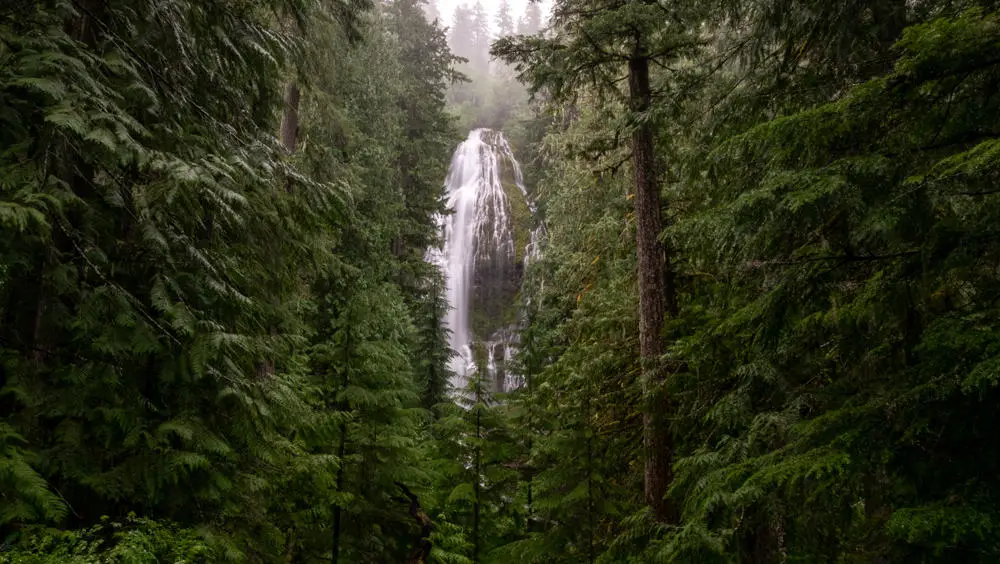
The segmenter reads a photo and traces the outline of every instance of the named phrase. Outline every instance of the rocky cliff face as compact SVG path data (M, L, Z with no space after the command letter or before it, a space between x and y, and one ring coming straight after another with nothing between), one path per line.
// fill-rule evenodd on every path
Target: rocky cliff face
M451 367L459 379L454 385L462 388L475 367L486 367L495 390L503 392L519 385L518 380L505 366L516 346L519 317L518 301L526 261L537 233L533 207L527 197L519 166L505 137L499 131L481 129L472 131L469 137L455 152L447 180L448 202L454 213L442 219L444 248L431 259L441 264L447 278L449 299L453 308L446 321L452 332L452 347L458 355Z

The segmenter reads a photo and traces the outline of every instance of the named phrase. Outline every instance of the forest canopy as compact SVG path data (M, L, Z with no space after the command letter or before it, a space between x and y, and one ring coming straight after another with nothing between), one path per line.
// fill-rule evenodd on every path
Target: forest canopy
M1000 390L1000 6L991 0L556 0L549 4L459 3L450 14L423 0L17 0L0 5L0 562L20 564L162 562L342 563L673 562L994 562L1000 559ZM516 221L505 277L512 303L470 316L504 335L502 359L482 339L470 344L475 367L456 375L453 336L454 286L431 256L450 245L451 190L469 168L473 185L500 184L486 222ZM496 386L497 369L515 386Z

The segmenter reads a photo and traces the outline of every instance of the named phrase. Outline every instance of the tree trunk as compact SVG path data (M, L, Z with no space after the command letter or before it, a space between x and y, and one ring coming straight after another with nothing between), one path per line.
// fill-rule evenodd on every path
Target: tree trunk
M49 348L44 336L43 326L44 320L44 315L47 308L47 304L45 298L45 283L38 284L38 294L34 317L32 341L32 358L37 368L42 367L47 352Z
M535 401L533 395L533 362L527 360L524 364L525 368L525 384L527 392L527 404L528 408L527 421L528 437L527 441L526 464L531 458L533 447L533 437L535 432L535 428L533 408ZM527 494L527 511L526 532L529 534L533 532L534 513L533 492L533 486L534 470L529 466L526 470Z
M476 444L474 464L474 499L473 532L474 541L473 560L475 564L479 564L480 542L480 496L481 466L481 404L481 376L476 375L477 380L476 389Z
M586 444L587 456L587 517L588 539L588 563L593 564L595 560L594 523L594 514L595 510L594 503L593 480L593 454L592 435L587 438ZM592 417L591 412L590 400L591 394L588 394L586 401L586 411L587 419L584 423L584 427L589 426Z
M295 153L299 125L298 112L300 97L299 88L294 80L287 85L285 96L285 105L279 133L282 144L289 154ZM256 364L255 371L258 379L262 380L267 379L274 375L276 369L274 359L261 359ZM292 192L292 181L290 177L286 180L286 192ZM271 335L274 331L274 327L269 327L267 332Z
M787 558L785 532L782 513L774 512L766 517L767 521L757 526L754 532L752 551L748 560L751 564L779 564L785 562Z
M406 564L426 564L429 559L432 546L430 538L433 527L432 521L422 508L419 502L418 496L411 492L408 487L400 482L395 482L398 487L402 490L404 494L410 501L409 513L417 522L420 527L420 536L414 545L406 560Z
M907 4L906 0L880 0L873 3L873 17L877 30L880 49L887 54L892 46L901 36L903 30L906 26Z
M286 547L284 562L286 564L292 564L295 559L296 535L295 529L290 527L288 531L288 539Z
M332 562L336 563L339 561L342 514L342 507L338 502L334 508L333 538L332 541ZM341 423L341 429L338 450L338 458L340 466L338 468L336 478L336 487L338 494L342 492L344 479L343 464L343 458L345 454L346 434L346 424Z
M533 510L533 473L530 469L526 472L527 490L527 505L526 528L526 533L529 534L533 532L533 523L534 519ZM530 455L531 444L529 441L529 457Z
M671 478L672 447L667 420L667 399L663 390L663 373L660 367L660 357L663 351L661 332L664 324L665 310L668 304L672 312L677 308L672 285L666 286L673 279L664 275L669 269L664 246L658 241L663 225L661 214L659 187L655 169L653 132L644 115L650 108L652 98L649 76L649 60L638 53L629 60L629 91L632 110L637 123L632 134L635 192L633 200L638 254L639 328L644 404L643 416L644 468L644 492L646 501L658 521L665 522L673 521L673 509L665 498Z
M347 426L345 418L340 425L340 433L338 449L338 466L336 478L336 490L338 494L343 493L344 473L344 460L346 453L346 444ZM338 502L334 508L334 515L332 549L332 562L337 563L339 559L342 522L342 505ZM351 359L351 337L350 326L348 325L345 336L344 363L341 385L341 390L346 390L349 384L349 370ZM344 402L338 402L341 412L346 411L349 406Z
M876 0L872 6L872 15L876 31L878 55L871 63L864 66L865 72L863 78L867 78L885 73L891 70L894 65L896 57L892 50L893 45L899 40L906 25L907 15L906 0Z
M296 148L297 139L299 128L299 120L298 116L300 97L300 92L296 82L292 81L287 85L284 101L284 110L280 130L280 138L282 144L289 154L295 153Z

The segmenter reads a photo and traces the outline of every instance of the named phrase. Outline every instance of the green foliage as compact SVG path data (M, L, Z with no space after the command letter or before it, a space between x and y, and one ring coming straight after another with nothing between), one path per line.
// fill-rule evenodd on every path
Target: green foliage
M504 562L495 553L524 529L523 498L516 493L519 474L510 462L519 454L518 443L514 440L508 418L508 406L492 392L488 372L483 361L478 371L472 374L466 388L460 391L456 402L438 406L438 417L432 428L433 440L429 454L433 497L430 501L436 525L435 546L432 556L433 562Z
M509 3L503 2L498 6L495 24L496 35L491 35L488 16L482 3L478 2L472 6L461 4L456 7L449 33L449 44L461 62L457 66L464 80L453 84L448 93L449 109L457 116L460 126L464 129L480 128L505 129L516 124L518 112L525 108L528 101L524 87L516 81L510 68L505 64L489 57L491 42L513 36L515 32L513 16ZM541 31L540 9L533 3L528 3L516 31L520 35L534 35Z
M111 522L104 517L99 524L79 531L59 531L38 527L28 529L19 534L19 542L12 550L0 551L0 561L11 564L150 564L160 562L171 562L175 564L190 564L216 561L211 549L197 533L189 529L179 529L174 525L137 517L130 513L123 522Z
M301 277L319 251L319 216L340 214L346 202L341 191L326 181L302 177L271 140L272 113L261 110L277 102L279 64L292 48L292 36L271 30L268 18L215 4L173 5L158 17L150 16L155 5L101 5L99 12L80 12L60 1L50 9L37 6L1 30L5 38L1 84L6 152L1 166L7 217L1 261L7 266L2 298L5 426L21 437L35 470L85 524L106 513L120 518L122 506L190 523L211 523L204 516L245 516L244 522L224 532L248 544L251 529L269 526L252 501L295 450L283 433L304 406L295 392L299 376L284 369L302 328L291 306ZM5 522L61 517L50 497L43 511L5 516ZM217 18L229 24L203 40L195 40L201 28ZM272 378L259 378L263 359L284 368ZM276 189L288 175L300 177L295 194ZM16 505L43 500L35 486ZM163 58L168 50L178 54L170 63Z
M982 268L996 250L989 241L993 214L975 175L950 176L953 165L986 169L991 136L988 120L995 42L995 19L974 11L909 27L898 44L900 57L892 71L856 87L830 103L767 121L713 147L708 175L692 181L694 212L673 231L691 251L691 268L712 273L691 292L701 319L691 316L691 335L675 347L693 374L676 382L678 392L702 399L681 421L692 452L678 463L674 495L684 500L685 519L704 527L732 553L751 555L780 550L790 560L812 560L829 556L857 562L877 557L923 560L959 553L988 561L995 550L990 541L989 486L976 476L993 461L969 453L994 439L982 426L991 394L992 324L979 322L996 307L982 292L992 293L996 280ZM955 301L955 284L967 289Z
M0 13L0 430L0 562L404 562L429 540L431 562L995 562L1000 464L994 407L1000 397L1000 244L997 172L1000 168L1000 20L991 2L762 0L694 4L559 2L545 31L535 3L519 22L504 8L494 52L516 66L488 63L489 31L484 7L460 7L450 37L415 0L379 4L294 0L139 2L58 0L11 5ZM525 319L515 363L526 385L500 397L481 366L465 390L450 390L443 280L423 256L436 242L447 156L458 137L451 111L471 125L507 125L546 229L543 255L529 263L517 309L476 325ZM667 353L640 367L634 231L626 138L639 123L653 128L680 307L663 332ZM643 395L664 394L675 452L670 497L678 509L676 523L658 523L643 501ZM652 107L632 112L626 64L637 57L651 62ZM510 198L521 250L531 212ZM638 375L649 368L669 374L662 387L643 388ZM514 71L536 95L529 106ZM296 148L278 143L278 132L293 134Z
M516 464L524 470L517 493L527 505L524 525L513 540L493 553L497 561L589 561L605 550L619 529L618 522L636 508L636 485L641 488L634 442L641 431L638 404L636 312L630 301L636 299L632 271L636 264L629 236L631 207L622 182L610 176L594 176L591 163L568 155L571 147L588 139L601 114L587 113L566 132L546 138L545 176L537 192L538 202L546 211L548 241L542 258L532 264L526 282L528 328L523 333L518 361L527 384L508 398Z
M667 23L653 16L663 5L629 3L615 18L601 18L573 2L554 12L551 36L505 40L495 46L564 120L549 129L545 175L537 189L550 236L542 260L528 276L529 326L522 334L521 362L533 383L516 399L518 416L530 415L533 507L550 520L508 547L512 560L591 559L613 562L690 561L990 561L996 558L993 466L997 354L995 170L996 16L992 4L887 1L838 4L805 1L728 2L673 12ZM636 422L635 353L626 337L635 324L631 265L611 261L629 256L626 204L616 216L602 186L627 181L618 139L632 127L615 101L628 99L621 80L627 56L612 39L629 26L652 37L645 51L678 60L654 72L654 108L643 119L655 123L671 224L664 235L676 253L681 314L667 326L668 353L661 360L675 372L667 383L677 455L670 495L681 511L677 527L663 527L638 508L640 443L605 440L597 450L629 462L626 468L584 462L588 437L603 437L602 427ZM603 506L583 509L583 477L600 474ZM594 554L582 553L589 529Z
M408 549L416 535L395 481L419 484L428 481L414 463L426 420L418 405L421 392L433 403L444 397L447 359L439 320L441 283L423 260L423 251L435 237L444 171L455 134L443 102L453 63L441 30L423 20L418 3L400 1L373 12L360 2L295 1L136 3L99 0L92 2L21 3L0 15L0 225L5 235L0 251L0 533L11 538L18 561L280 561L330 558L333 513L344 510L343 558L389 561ZM289 80L299 88L297 150L292 153L275 138ZM112 534L100 519L123 523L130 511L140 516ZM44 532L34 524L62 527L66 532Z
M51 491L45 479L37 473L30 463L33 457L23 449L24 439L15 433L11 427L5 423L0 425L0 498L4 503L0 513L0 525L17 521L32 521L50 519L58 520L64 516L67 509L55 493Z

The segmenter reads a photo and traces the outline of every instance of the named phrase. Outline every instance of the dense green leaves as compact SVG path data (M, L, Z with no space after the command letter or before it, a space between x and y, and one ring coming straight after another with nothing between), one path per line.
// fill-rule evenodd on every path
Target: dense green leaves
M213 553L195 531L153 521L130 514L121 522L111 522L104 518L99 524L81 531L63 532L34 528L28 531L19 546L6 555L4 561L13 564L46 564L151 563L164 561L177 562L203 562L212 560Z
M417 4L402 2L371 12L360 2L126 2L120 1L26 3L0 15L0 229L0 321L0 536L19 547L14 562L77 557L80 562L163 559L274 561L331 557L333 511L352 507L352 542L342 544L342 558L384 561L411 544L410 519L394 482L426 483L413 464L424 419L418 401L427 367L411 359L436 357L434 368L444 373L441 327L426 322L424 303L439 285L422 261L423 250L434 238L441 185L453 135L443 102L452 64L441 30L421 19ZM287 78L301 84L299 150L291 155L276 139ZM104 516L121 521L134 511L163 550L129 542L95 543L110 536L91 528ZM28 534L32 523L76 529L59 538ZM395 82L405 64L417 67L405 92ZM158 539L171 520L185 540ZM201 545L200 557L182 554L188 541ZM374 81L367 77L375 65L388 70Z
M721 145L715 155L713 205L690 224L706 265L712 264L733 314L700 339L712 344L699 363L703 390L723 366L715 357L722 346L757 368L734 380L735 390L718 396L717 406L740 402L725 419L711 417L728 436L682 464L678 494L688 497L693 518L717 520L721 511L745 512L754 507L788 516L782 525L788 557L838 553L939 556L950 550L969 550L987 559L993 548L980 540L988 489L976 476L989 460L963 457L961 444L990 444L990 434L953 434L954 425L979 427L992 386L981 379L989 368L992 326L975 321L995 307L982 293L996 282L982 269L993 253L991 207L975 187L976 175L950 176L953 163L975 161L991 141L990 85L994 79L995 20L974 11L908 28L898 46L902 55L893 72L857 87L833 103L767 122ZM967 288L958 302L945 297L954 283Z
M996 272L995 158L997 55L996 16L990 3L824 2L723 2L699 12L681 2L666 20L649 17L631 28L663 40L700 25L697 40L669 46L682 60L655 71L656 96L649 118L657 123L659 158L671 222L663 237L676 249L681 313L665 330L672 424L679 451L670 495L682 512L678 528L652 525L637 504L639 444L625 444L627 488L603 490L615 502L556 521L520 543L558 543L566 523L575 542L523 553L535 561L580 549L589 514L598 523L595 553L608 561L989 561L995 558L992 404L996 395ZM609 101L625 99L621 45L610 41L629 16L604 23L585 3L565 3L550 37L499 42L497 53L521 62L520 72L541 92L562 101L563 129L550 128L545 177L538 189L550 233L544 258L533 274L545 280L531 289L524 366L542 367L524 407L548 422L576 419L581 438L549 425L531 429L531 460L539 465L537 508L555 511L583 500L578 470L588 437L600 437L606 420L622 425L636 419L635 366L601 362L622 349L631 321L625 315L618 330L606 334L601 321L635 307L630 269L606 271L610 244L627 244L628 215L611 216L605 234L591 210L613 210L594 181L626 182L617 138L627 113ZM600 396L590 385L633 390L596 405L582 400ZM560 496L546 501L545 474L556 475ZM664 3L625 8L659 10Z
M534 3L517 24L505 6L494 51L517 66L512 70L486 56L491 33L485 6L459 7L449 36L412 0L381 3L298 0L140 2L58 0L21 3L0 9L0 420L0 560L14 562L418 562L428 541L431 562L989 562L997 559L1000 350L1000 190L1000 22L993 2L753 0L708 3L561 1L545 26ZM448 155L458 138L449 110L469 124L507 125L545 224L542 255L529 261L520 295L523 321L516 364L525 386L498 396L474 376L466 390L450 390L443 282L424 256L435 243ZM637 128L651 131L680 308L663 329L664 355L640 366L631 164L626 137ZM660 396L675 449L669 495L679 514L670 526L655 520L643 497L643 412ZM628 59L650 64L650 107L629 104ZM515 70L536 96L529 106L512 79ZM639 374L655 368L670 377L643 382Z

